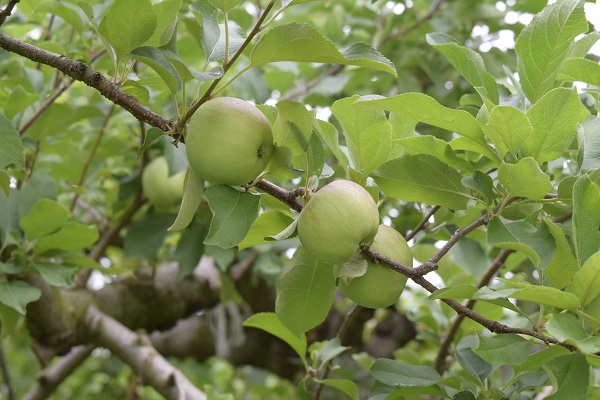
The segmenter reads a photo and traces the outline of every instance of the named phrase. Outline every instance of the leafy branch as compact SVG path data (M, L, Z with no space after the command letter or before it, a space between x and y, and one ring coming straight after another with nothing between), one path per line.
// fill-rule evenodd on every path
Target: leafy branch
M166 132L173 132L175 127L173 122L153 112L149 109L141 104L131 96L120 90L116 84L106 78L100 73L94 70L86 64L52 52L44 50L14 38L1 32L0 35L0 47L8 51L59 70L74 79L80 81L93 88L109 100L125 109L139 120L145 122Z

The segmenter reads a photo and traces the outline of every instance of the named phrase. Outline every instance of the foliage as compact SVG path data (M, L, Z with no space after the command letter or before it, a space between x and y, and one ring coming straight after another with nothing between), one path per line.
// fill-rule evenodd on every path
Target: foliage
M5 384L0 390L10 398L103 398L181 398L181 394L212 399L369 398L528 399L544 392L554 400L598 397L600 306L600 64L597 50L599 5L581 0L528 1L414 0L410 1L204 0L43 0L17 2L9 0L0 17L0 167L0 316ZM185 144L186 124L203 103L222 94L254 102L270 123L276 147L266 171L243 186L212 185L188 169ZM363 186L377 204L381 221L407 237L417 267L386 258L363 242L355 251L364 253L338 266L319 260L301 246L296 232L297 216L319 188L343 178ZM353 305L336 287L336 282L365 274L366 257L410 278L395 306L375 311ZM187 169L181 208L158 209L146 201L141 186L142 170L155 158L165 157L171 176ZM162 356L174 367L172 376L160 377ZM58 387L33 379L38 370ZM74 353L82 357L71 369L65 366ZM131 332L133 342L114 332Z

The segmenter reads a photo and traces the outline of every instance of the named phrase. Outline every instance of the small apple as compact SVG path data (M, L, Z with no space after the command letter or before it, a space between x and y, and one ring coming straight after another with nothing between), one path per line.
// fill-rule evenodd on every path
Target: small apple
M159 156L150 162L143 171L142 176L142 185L144 194L153 205L159 209L167 209L173 207L182 199L185 174L185 170L179 172L169 177L169 169L167 159L163 156Z
M271 127L268 121L258 108L247 102L236 98L222 97L210 100L200 106L196 113L192 116L187 130L186 143L186 153L191 167L198 176L214 184L241 185L251 182L263 171L270 161L273 149L273 137Z
M347 297L359 305L369 308L382 308L390 306L397 301L405 287L407 277L383 265L368 260L368 266L365 275L354 278L346 285L341 279L337 285ZM380 225L371 247L374 250L398 262L411 266L413 261L412 253L403 236L394 229L385 225Z
M338 180L330 183L315 193L299 215L297 230L300 241L306 250L318 259L335 264L342 264L351 258L358 250L361 243L370 244L377 232L379 221L379 214L377 206L370 194L362 186L347 180Z

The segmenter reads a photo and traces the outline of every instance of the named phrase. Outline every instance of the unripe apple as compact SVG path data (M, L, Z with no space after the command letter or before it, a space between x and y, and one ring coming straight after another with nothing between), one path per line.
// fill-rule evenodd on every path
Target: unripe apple
M258 108L247 102L239 99L227 97L223 97L210 100L200 106L196 113L192 117L188 127L186 139L186 152L190 166L198 176L214 184L241 185L251 182L263 171L268 164L273 150L273 137L271 127L268 121Z
M297 230L300 241L306 250L318 259L335 264L340 264L349 260L358 250L361 243L370 244L377 232L379 221L379 214L377 206L370 194L362 186L347 180L338 180L330 183L315 193L299 215Z
M354 278L346 285L341 279L337 285L347 297L359 305L369 308L382 308L390 306L397 301L405 287L407 277L382 264L372 262L369 258L367 270L364 275ZM412 267L413 260L412 253L403 236L394 229L385 225L380 225L372 245L370 247L374 250L398 262Z
M167 209L173 207L182 199L185 174L185 170L179 172L169 177L169 169L167 159L163 156L159 156L150 162L143 171L142 176L142 185L144 194L153 205L159 209Z

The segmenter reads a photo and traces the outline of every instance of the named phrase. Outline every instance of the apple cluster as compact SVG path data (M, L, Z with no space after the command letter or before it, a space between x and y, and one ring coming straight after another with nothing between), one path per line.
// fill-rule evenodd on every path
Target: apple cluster
M384 225L379 225L379 214L377 206L370 194L361 186L353 182L345 180L336 180L317 191L301 212L298 222L298 235L302 246L318 260L338 265L345 263L357 254L361 245L369 245L377 252L406 265L412 266L412 254L403 236L394 229ZM340 279L338 285L347 297L356 303L365 307L374 308L386 307L395 303L404 289L407 278L389 268L366 259L368 267L364 274L345 283ZM358 257L367 257L359 253Z

